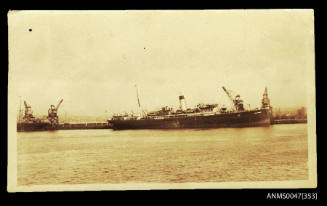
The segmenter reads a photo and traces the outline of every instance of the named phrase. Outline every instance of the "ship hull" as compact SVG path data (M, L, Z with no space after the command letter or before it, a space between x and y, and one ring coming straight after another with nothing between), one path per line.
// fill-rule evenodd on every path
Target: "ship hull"
M46 123L42 122L40 123L17 123L17 130L18 132L33 131L43 131L54 130L57 128L52 127L50 123Z
M206 115L199 115L180 117L173 117L161 119L151 119L129 120L108 120L115 130L132 129L166 129L201 128L214 128L237 127L247 127L266 126L270 126L271 124L270 110L263 109L261 110L256 110L240 112Z

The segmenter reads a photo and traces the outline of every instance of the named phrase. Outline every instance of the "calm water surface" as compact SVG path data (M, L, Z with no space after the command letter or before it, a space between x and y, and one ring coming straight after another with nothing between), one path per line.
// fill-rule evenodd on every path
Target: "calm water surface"
M308 170L307 163L308 157L306 124L290 124L288 125L275 125L270 127L244 128L239 129L231 128L222 129L190 130L129 130L123 131L101 130L65 130L50 132L26 132L18 133L18 185L61 184L125 183L130 182L163 182L167 183L202 182L249 181L299 180L308 179Z

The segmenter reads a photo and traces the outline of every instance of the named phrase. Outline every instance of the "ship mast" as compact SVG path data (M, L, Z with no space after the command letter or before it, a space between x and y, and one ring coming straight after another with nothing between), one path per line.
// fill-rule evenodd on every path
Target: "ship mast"
M140 112L141 110L142 115L144 115L144 112L141 106L139 98L139 94L137 85L136 84L134 85L136 88L136 92L138 105Z
M21 96L19 96L20 100L19 109L19 113L18 122L22 121L21 120L22 113L21 102L22 104Z
M140 100L139 99L138 88L136 84L135 83L136 90L137 100L139 109L141 109Z

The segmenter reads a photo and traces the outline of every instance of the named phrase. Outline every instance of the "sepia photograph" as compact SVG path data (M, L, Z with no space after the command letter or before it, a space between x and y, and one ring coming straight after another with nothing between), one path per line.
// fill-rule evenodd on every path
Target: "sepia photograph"
M8 192L68 191L177 189L308 188L317 188L315 74L315 62L314 9L240 9L236 10L166 10L54 11L12 10L8 12L8 47L9 62L8 85Z

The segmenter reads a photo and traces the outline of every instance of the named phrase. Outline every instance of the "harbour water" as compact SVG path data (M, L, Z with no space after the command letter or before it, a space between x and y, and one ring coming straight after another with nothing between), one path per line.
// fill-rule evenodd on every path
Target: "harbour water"
M264 181L303 180L308 179L308 170L307 163L308 157L307 124L283 124L266 127L244 128L169 130L137 130L113 131L108 129L98 130L66 130L35 132L24 132L18 133L18 185L69 184L126 183L131 182L168 183L249 181Z

